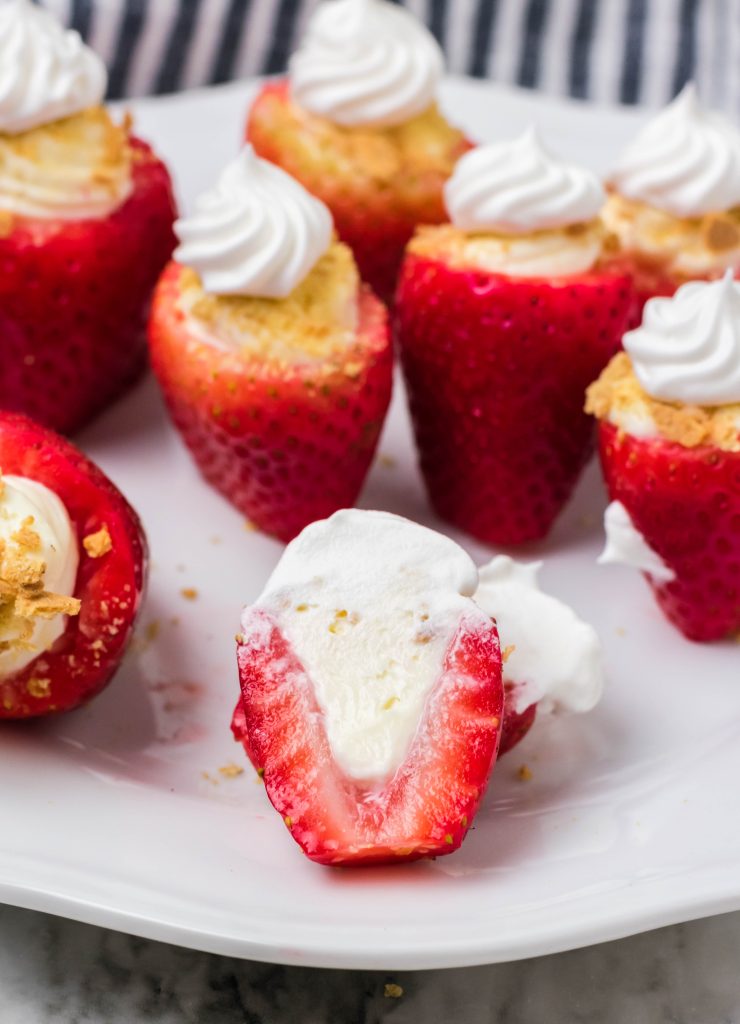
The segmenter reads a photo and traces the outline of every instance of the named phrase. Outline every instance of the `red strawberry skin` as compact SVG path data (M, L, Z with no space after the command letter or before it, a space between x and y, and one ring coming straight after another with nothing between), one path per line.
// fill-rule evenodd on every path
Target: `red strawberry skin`
M0 464L4 474L25 477L43 484L57 494L65 506L77 534L80 558L75 593L82 603L79 615L68 617L65 633L45 652L18 673L0 681L0 719L25 719L69 710L83 704L102 690L118 667L130 639L145 585L147 564L147 545L139 519L115 485L89 460L69 442L20 414L0 412ZM106 526L112 543L110 552L94 558L87 554L82 540ZM48 680L42 695L32 681Z
M0 406L26 414L62 433L74 433L132 384L145 366L147 313L153 287L174 246L173 224L175 208L168 172L145 143L133 139L133 191L128 200L108 217L81 221L16 219L9 235L0 234L0 345L3 369L0 379Z
M300 128L292 111L288 81L283 80L265 84L251 108L245 136L260 156L282 167L325 203L331 210L338 235L353 251L361 276L386 303L392 301L405 247L418 224L439 224L448 220L441 193L446 177L433 166L406 174L399 172L392 188L379 184L370 173L364 173L361 157L357 161L357 173L352 180L338 175L329 152L322 153L319 141L316 148L322 159L308 163L303 152L297 150L293 143L292 133ZM452 142L449 157L450 170L458 158L473 145L460 134ZM281 130L281 126L290 126L290 131Z
M387 863L444 855L457 850L471 824L489 779L498 748L503 708L500 650L495 626L462 622L446 653L442 674L427 702L424 716L404 763L384 788L368 792L342 774L333 760L312 684L302 665L273 620L261 610L251 609L245 616L237 650L248 751L264 779L267 795L304 853L312 860L327 865L357 865Z
M622 503L646 541L676 574L675 580L665 583L646 576L666 617L691 641L714 641L740 632L740 454L708 446L689 448L661 439L642 439L620 432L610 423L600 423L600 455L609 497Z
M369 291L362 291L356 342L347 348L346 363L326 375L304 366L289 367L256 363L236 353L226 353L190 335L178 302L182 269L173 262L164 273L155 295L150 326L151 361L172 417L203 476L259 528L287 542L308 524L354 504L370 465L391 396L392 382L392 352L385 308Z
M516 711L514 706L516 689L512 684L504 683L505 701L504 721L499 752L499 757L508 752L524 739L534 723L537 710L537 703L531 704L522 711Z
M451 267L441 259L410 252L403 265L396 304L396 329L422 470L432 505L442 517L488 544L513 545L545 537L569 497L593 449L593 423L583 411L585 390L619 348L632 303L629 277L605 271L558 279L511 278L500 274Z

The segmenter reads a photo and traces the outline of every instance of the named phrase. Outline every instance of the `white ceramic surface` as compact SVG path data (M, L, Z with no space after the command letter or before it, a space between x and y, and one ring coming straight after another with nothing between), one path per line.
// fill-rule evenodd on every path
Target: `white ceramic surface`
M280 545L246 529L239 515L201 483L165 418L151 380L102 418L80 441L138 506L150 537L154 569L137 645L112 686L89 707L59 720L0 727L0 900L202 949L252 958L307 965L393 969L453 966L525 957L617 937L659 925L740 907L740 651L736 645L693 646L661 620L642 579L627 570L596 567L605 499L594 466L548 542L530 551L546 559L541 582L595 624L607 649L610 684L599 710L581 718L539 723L519 749L500 761L477 823L460 852L432 863L381 870L326 870L303 859L251 771L226 779L218 767L245 763L227 728L237 691L233 638L241 605L257 594L280 553ZM512 134L534 118L553 147L602 169L633 129L636 115L544 101L485 85L454 81L446 86L447 105L482 139ZM186 204L237 147L248 85L137 105L138 128L171 160ZM361 504L395 511L434 525L416 473L406 412L398 393L375 466ZM491 552L460 537L479 561ZM534 778L520 782L516 771L526 762ZM193 602L180 595L186 587L198 588Z

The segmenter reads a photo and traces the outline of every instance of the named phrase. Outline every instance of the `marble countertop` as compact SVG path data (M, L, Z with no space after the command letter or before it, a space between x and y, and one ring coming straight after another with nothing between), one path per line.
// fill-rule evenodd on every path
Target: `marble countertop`
M740 946L740 913L707 919L577 951L515 963L446 971L388 974L354 971L324 971L257 964L194 952L24 910L0 906L0 1021L4 1024L304 1024L503 1024L733 1024L740 1021L740 975L736 953ZM387 984L399 986L403 994L385 994Z

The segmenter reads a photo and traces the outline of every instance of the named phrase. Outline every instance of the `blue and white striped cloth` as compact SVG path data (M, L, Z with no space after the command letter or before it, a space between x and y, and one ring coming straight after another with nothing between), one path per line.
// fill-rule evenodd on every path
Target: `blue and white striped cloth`
M703 103L740 116L740 0L404 0L406 6L428 24L445 49L450 71L602 102L664 105L690 77L696 79ZM40 0L80 33L105 59L110 69L110 98L170 92L283 69L317 0Z

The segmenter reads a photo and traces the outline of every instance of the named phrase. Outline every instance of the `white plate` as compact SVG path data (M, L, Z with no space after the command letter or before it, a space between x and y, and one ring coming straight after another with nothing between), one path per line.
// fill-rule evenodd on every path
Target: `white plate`
M280 553L281 545L246 530L238 514L200 482L148 382L89 430L82 442L140 509L152 543L153 573L138 646L109 690L88 708L53 722L3 726L0 735L0 899L200 949L257 959L318 966L398 969L464 965L530 956L609 939L671 922L740 907L740 651L731 644L702 647L685 642L661 619L642 580L626 570L596 568L604 498L594 466L548 543L531 552L547 557L542 581L596 625L607 649L610 683L603 705L591 716L539 723L521 747L498 763L483 809L461 851L432 863L383 870L327 870L304 860L251 772L225 779L217 769L244 760L227 729L237 691L233 638L241 605L256 595ZM447 104L480 138L510 134L534 117L551 144L602 169L634 127L634 115L546 101L480 84L454 81L446 89ZM209 181L236 147L249 88L242 86L137 105L140 128L172 162L185 200ZM407 419L399 394L379 450L396 461L377 464L362 498L363 506L390 509L434 525L416 473ZM460 537L480 561L490 553ZM516 778L523 762L533 771L529 783ZM195 586L199 598L189 602L179 592Z

